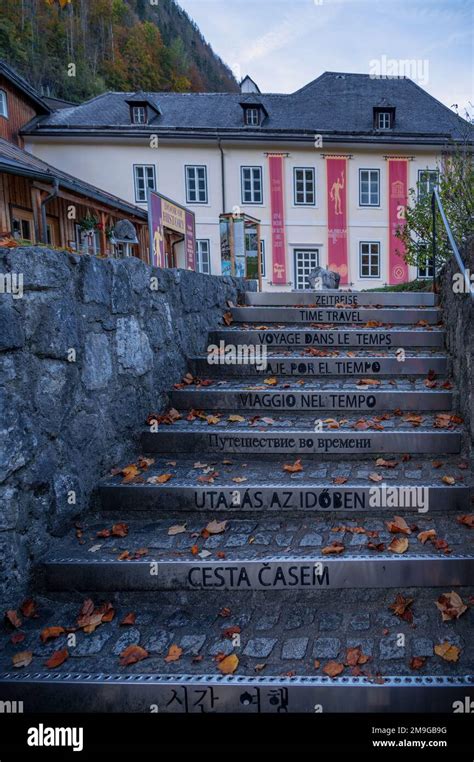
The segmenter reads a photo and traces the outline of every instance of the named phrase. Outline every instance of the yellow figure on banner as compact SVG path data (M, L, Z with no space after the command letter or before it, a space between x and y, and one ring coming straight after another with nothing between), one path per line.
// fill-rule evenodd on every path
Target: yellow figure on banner
M154 235L154 260L157 266L162 266L161 259L161 244L163 240L163 236L160 228L156 228Z
M342 172L337 179L333 184L331 188L330 195L331 200L334 201L335 205L334 210L336 215L341 215L342 213L341 192L344 188L344 172Z

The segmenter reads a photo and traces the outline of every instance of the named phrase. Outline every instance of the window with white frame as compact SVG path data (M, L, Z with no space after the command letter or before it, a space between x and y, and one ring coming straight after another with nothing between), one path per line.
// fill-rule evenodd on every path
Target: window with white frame
M303 168L295 167L294 170L294 201L295 205L315 205L315 169L310 167Z
M147 197L148 189L156 190L156 184L155 169L154 165L134 165L134 175L135 197L135 201L139 203L147 203Z
M260 114L260 109L256 107L250 107L245 109L245 124L251 126L259 126L261 121Z
M378 111L377 114L377 129L391 129L392 115L390 111Z
M425 265L421 266L418 267L418 279L432 279L433 277L433 267L431 263L426 262Z
M360 278L380 278L380 242L360 242L359 255L359 274Z
M132 120L134 124L147 124L147 111L145 106L132 106Z
M308 277L315 268L319 266L319 249L308 249L295 249L294 253L295 271L295 283L296 289L300 290L309 289L310 287Z
M206 274L210 274L211 270L210 261L210 241L207 239L200 239L196 241L196 266L197 272Z
M377 169L359 169L359 202L360 206L380 206L380 171Z
M438 182L438 171L430 169L418 170L418 197L422 198L426 196L431 196L434 189Z
M186 197L187 203L193 204L200 203L208 203L207 176L207 170L206 166L186 166L185 170L186 174Z
M3 118L8 118L8 112L7 95L5 91L4 90L0 90L0 116L5 117Z
M243 166L241 169L241 186L242 204L263 204L263 188L262 167L258 166Z

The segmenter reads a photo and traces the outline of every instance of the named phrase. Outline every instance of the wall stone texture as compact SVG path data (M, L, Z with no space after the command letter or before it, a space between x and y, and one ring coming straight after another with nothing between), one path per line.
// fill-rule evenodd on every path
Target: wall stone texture
M6 274L23 274L23 297L0 290L0 600L6 605L15 604L27 588L29 569L46 552L51 535L60 536L88 509L97 481L112 468L138 452L138 436L149 412L161 410L166 402L166 391L187 372L187 356L205 351L208 331L218 326L230 300L237 304L244 292L256 284L229 277L214 277L183 270L164 270L152 268L135 258L123 260L105 260L42 248L21 247L0 252L2 284Z
M453 277L459 273L459 268L453 255L444 266L440 279L440 297L446 334L446 343L450 358L451 374L455 380L456 388L456 404L465 422L465 449L471 460L474 452L474 303L468 293L456 293L453 289ZM466 268L474 277L474 235L463 248L461 255Z

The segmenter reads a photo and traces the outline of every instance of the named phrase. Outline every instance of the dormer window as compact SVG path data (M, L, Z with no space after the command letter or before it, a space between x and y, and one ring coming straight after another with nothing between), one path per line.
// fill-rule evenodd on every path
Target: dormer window
M260 111L257 107L253 107L245 109L245 124L251 126L259 126L261 119Z
M0 90L0 116L5 117L3 118L8 118L8 113L7 96L5 91L4 90Z
M141 106L134 105L131 110L132 122L134 124L146 124L148 120L147 119L147 111L146 106L139 105Z
M391 107L375 107L374 110L374 128L377 130L388 130L393 128L395 120L395 108Z

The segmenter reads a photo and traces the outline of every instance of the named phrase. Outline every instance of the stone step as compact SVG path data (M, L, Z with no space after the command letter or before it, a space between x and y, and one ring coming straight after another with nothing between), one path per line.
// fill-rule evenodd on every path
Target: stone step
M128 590L203 589L251 590L262 589L378 588L382 587L444 585L465 585L472 582L474 570L473 533L454 516L427 516L416 512L405 516L407 534L389 532L386 522L393 523L394 515L387 518L357 517L330 519L324 516L277 519L265 517L239 519L231 518L212 530L211 516L182 515L178 524L174 514L152 521L133 518L129 521L120 513L107 518L92 516L82 521L80 539L75 531L52 542L42 567L45 589L59 591L75 590L104 592ZM428 540L423 544L419 533L435 530L434 543ZM100 536L116 526L124 536ZM393 543L405 542L403 553L395 552ZM333 550L335 542L339 548L337 553Z
M316 323L330 323L335 325L360 323L365 324L371 321L381 324L414 325L421 321L433 325L439 323L442 314L438 308L416 308L402 307L373 309L367 308L340 307L336 308L310 307L257 307L248 306L231 308L232 319L238 323L288 323L303 324Z
M308 347L328 349L340 349L350 347L386 349L395 350L406 347L427 347L443 349L445 340L445 331L439 328L424 328L412 327L408 329L398 328L383 329L375 328L370 329L362 328L299 329L265 326L265 328L245 329L235 326L209 332L209 345L219 346L221 341L226 345L238 346L247 345L294 349Z
M299 385L277 384L271 387L242 384L229 388L225 386L210 388L198 388L189 386L182 390L174 390L170 395L171 406L179 410L204 409L213 411L220 410L247 412L264 411L266 415L281 411L316 411L320 410L359 411L386 411L398 409L405 411L451 410L453 403L453 395L451 391L425 389L422 382L417 385L417 390L398 390L386 382L383 389L377 386L366 385L358 386L352 381L344 385L317 384ZM282 386L294 387L289 389Z
M366 456L382 453L435 454L455 454L460 452L462 441L460 418L447 429L437 427L438 416L430 413L393 415L387 412L374 418L334 412L330 419L316 418L314 414L303 413L297 414L275 415L265 421L252 415L241 422L229 421L230 416L221 417L213 411L198 411L201 417L197 417L194 411L192 420L183 416L171 425L153 424L144 430L141 437L141 449L147 453L187 453L203 457L205 453L221 454L267 454L289 458L299 455L314 456L353 457L362 453Z
M324 307L333 307L340 302L350 306L392 306L415 307L421 306L432 307L438 303L438 296L429 292L370 292L331 290L317 291L303 290L305 291L267 292L245 292L246 304L250 306L294 306L298 305Z
M453 712L453 702L464 702L474 689L474 646L469 630L472 620L472 608L451 622L443 622L435 603L448 588L414 589L403 587L396 591L362 590L357 595L347 590L301 592L296 602L292 591L236 592L215 591L211 597L197 590L185 593L119 594L93 599L94 604L110 603L116 615L89 634L77 629L77 619L85 596L75 593L37 598L39 618L24 620L25 640L14 647L7 632L3 632L0 653L0 689L3 701L24 701L24 712L104 712L150 712L153 705L161 712L288 712L314 712L317 704L325 712ZM141 645L148 657L130 666L121 666L119 656L130 645ZM43 644L40 635L44 628L60 626L75 629L75 645L64 634ZM411 600L412 622L397 617L391 608L397 594ZM435 653L435 647L447 642L459 649L459 660L448 662ZM234 675L222 676L218 659L234 653L239 661ZM34 659L25 670L12 669L13 654L31 649ZM44 665L54 651L67 648L69 658L53 670ZM330 661L339 664L340 674L330 679L324 671ZM177 661L165 661L172 644L182 650ZM472 598L473 588L459 588L457 592L467 604ZM136 615L135 625L120 624L131 611ZM354 667L347 665L355 660L364 662Z
M470 635L472 606L456 620L443 622L435 603L448 588L411 589L405 586L395 590L329 590L301 591L296 601L292 591L215 591L211 597L204 592L111 594L106 599L94 597L95 606L108 601L116 614L111 621L100 624L92 634L77 630L77 619L85 597L77 592L37 598L38 618L26 619L22 627L26 639L14 646L7 631L1 634L0 663L0 690L3 701L24 701L24 712L107 711L150 712L152 706L161 712L301 712L314 713L317 704L326 712L453 712L453 702L474 696L474 643ZM130 645L141 645L148 657L137 663L122 667L118 656ZM43 644L39 633L52 625L75 629L75 641L63 634ZM392 609L397 593L413 603L407 609L413 613L413 622L395 615ZM435 647L447 641L459 649L458 661L447 661L434 653ZM222 676L218 659L234 653L239 661L234 675ZM26 650L33 652L33 662L23 670L11 668L14 653ZM67 648L69 658L53 670L44 665L54 651ZM340 675L330 679L324 671L331 660L340 665ZM165 661L172 644L182 650L177 661ZM473 588L456 589L464 602L472 600ZM134 625L120 625L131 611L137 616ZM348 649L359 648L361 653L353 652L348 660ZM363 661L355 667L348 666L349 661Z
M118 474L106 478L99 484L100 508L104 511L126 510L150 516L150 511L199 512L210 511L232 515L263 514L274 517L297 516L305 512L338 514L342 511L385 516L395 509L401 514L421 506L423 511L427 506L430 513L456 511L462 514L469 513L471 503L467 463L455 456L443 456L442 461L418 457L404 461L397 457L385 459L389 466L377 465L376 459L363 459L317 463L302 458L303 471L291 474L283 470L282 464L273 460L253 459L248 462L240 458L200 461L181 458L177 461L169 454L156 460L145 469L138 467L138 481L124 484L124 475ZM387 489L379 501L373 488L384 484ZM450 487L442 481L447 475L455 481ZM162 483L156 481L164 475L169 475L169 480ZM375 474L383 476L381 483L373 481Z
M250 375L283 376L337 377L342 376L360 377L377 375L377 377L392 376L399 378L414 376L427 376L430 371L442 376L446 375L448 367L447 355L423 350L423 354L413 353L398 354L398 358L394 351L382 354L366 353L360 350L355 353L341 352L332 350L327 352L328 356L311 356L304 353L274 351L270 349L265 358L258 357L252 361L251 357L236 359L222 355L218 364L210 363L207 356L198 356L190 358L190 368L195 375L201 378L214 377L237 377Z

